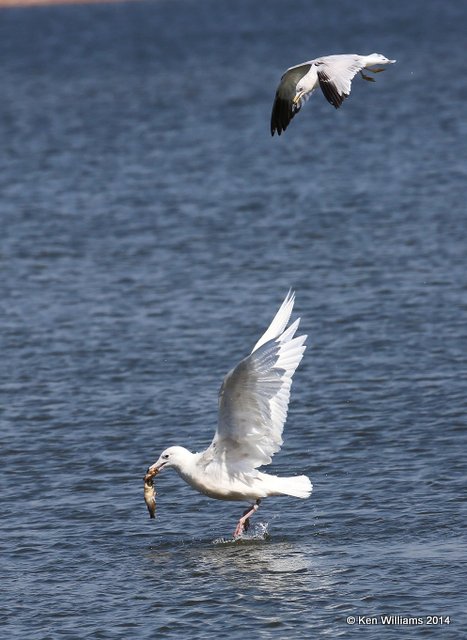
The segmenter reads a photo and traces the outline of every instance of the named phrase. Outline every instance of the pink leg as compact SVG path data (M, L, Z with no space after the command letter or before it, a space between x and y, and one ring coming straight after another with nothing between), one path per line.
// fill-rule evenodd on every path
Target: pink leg
M240 536L244 531L244 530L248 528L248 519L259 509L260 499L258 499L255 504L249 510L245 511L241 518L239 520L233 537L236 538Z

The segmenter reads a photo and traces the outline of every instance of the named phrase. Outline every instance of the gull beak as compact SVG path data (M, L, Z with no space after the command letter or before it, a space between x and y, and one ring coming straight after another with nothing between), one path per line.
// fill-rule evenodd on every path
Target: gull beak
M300 101L302 97L304 92L302 91L298 93L297 93L293 99L293 101L292 101L294 105L297 105Z
M157 466L157 463L154 464L147 469L146 475L144 477L144 481L146 482L153 479L155 476L159 474L161 466Z

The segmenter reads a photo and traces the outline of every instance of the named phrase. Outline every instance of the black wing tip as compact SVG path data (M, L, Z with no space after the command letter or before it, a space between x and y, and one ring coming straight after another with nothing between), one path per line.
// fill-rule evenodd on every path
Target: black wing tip
M274 129L271 128L271 135L273 138L276 132L279 137L285 129L282 129L278 127Z
M276 132L280 136L287 128L298 110L293 110L291 102L276 96L271 115L271 134L273 137Z
M286 130L290 120L282 111L281 109L276 108L275 104L273 110L271 117L271 135L274 136L275 132L279 136Z
M271 124L270 126L271 136L274 136L276 132L279 137L286 128L288 126L286 125L283 127L280 122L280 121L277 117L274 113L274 111L271 117Z
M318 72L318 78L320 86L324 96L329 103L337 109L340 107L345 99L349 94L344 93L340 95L334 84L329 78L325 72L321 71L322 72Z
M275 125L271 125L271 136L275 135L276 132L279 137L283 132L285 132L287 128L289 123L285 124L284 122L282 125L278 123L273 124Z
M271 136L275 135L276 132L279 137L286 129L288 125L282 126L277 123L271 123Z

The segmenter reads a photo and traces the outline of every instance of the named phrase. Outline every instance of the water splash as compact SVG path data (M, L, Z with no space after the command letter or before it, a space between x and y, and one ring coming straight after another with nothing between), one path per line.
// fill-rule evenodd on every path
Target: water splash
M256 542L265 541L270 538L268 531L269 523L258 522L251 526L248 532L242 534L236 538L229 539L224 537L218 538L212 541L212 544L238 544Z

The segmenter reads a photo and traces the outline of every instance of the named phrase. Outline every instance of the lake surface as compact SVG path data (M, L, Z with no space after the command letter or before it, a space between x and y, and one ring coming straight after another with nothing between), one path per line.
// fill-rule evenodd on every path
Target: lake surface
M14 639L295 638L462 638L465 631L467 312L467 202L465 32L467 5L461 2L337 3L166 0L150 2L0 10L1 432L1 637ZM215 502L194 492L172 471L158 477L157 520L149 520L142 494L142 475L167 445L180 444L197 451L210 443L216 422L217 392L225 372L250 351L292 285L309 346L294 381L284 446L269 468L274 474L309 474L315 487L310 500L268 499L261 506L251 541L224 544L246 504ZM286 67L321 54L378 51L399 61L371 84L355 79L351 98L336 112L317 92L281 138L269 136L269 117L277 81ZM381 627L381 615L423 617L423 625ZM427 625L428 615L449 616L450 624ZM364 625L357 616L375 617L378 623Z

